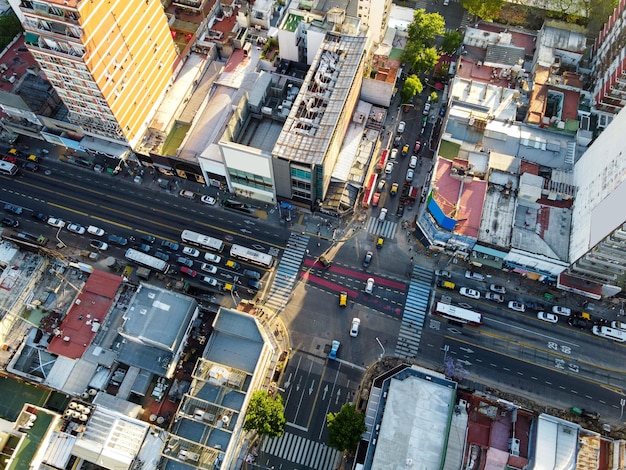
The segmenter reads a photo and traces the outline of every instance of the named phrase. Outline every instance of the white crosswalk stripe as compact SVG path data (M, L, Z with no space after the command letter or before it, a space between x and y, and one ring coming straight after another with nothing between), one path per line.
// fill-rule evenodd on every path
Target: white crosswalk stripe
M414 266L410 284L408 290L399 334L395 352L397 356L407 358L416 356L418 352L425 319L426 318L429 305L433 274L431 270L418 266Z
M314 470L326 470L338 468L342 453L322 443L311 440L291 433L285 432L281 437L269 439L269 438L264 439L261 448L262 452Z
M374 217L370 217L367 222L365 227L368 233L375 235L381 236L387 239L394 239L396 235L398 224L397 222L387 221L389 220L381 221Z
M271 288L265 304L271 309L278 313L284 307L292 292L294 286L298 279L298 275L302 261L306 252L306 249L310 236L292 233L289 240L287 247L284 251L276 270L276 274Z

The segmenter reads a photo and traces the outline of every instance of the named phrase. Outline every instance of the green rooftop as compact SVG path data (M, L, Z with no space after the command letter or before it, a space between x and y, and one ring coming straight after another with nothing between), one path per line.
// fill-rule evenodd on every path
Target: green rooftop
M284 29L290 32L294 32L302 21L304 21L304 17L303 16L292 13L290 13L285 20L283 29Z
M29 470L33 458L39 448L44 437L55 415L50 414L43 410L38 409L36 413L37 418L30 429L26 430L26 435L17 449L15 449L14 458L9 466L6 467L6 470Z

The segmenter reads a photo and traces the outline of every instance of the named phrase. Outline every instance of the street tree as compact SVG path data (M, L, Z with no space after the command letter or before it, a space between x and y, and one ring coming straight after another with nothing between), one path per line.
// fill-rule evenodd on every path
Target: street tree
M414 12L414 17L413 21L408 28L408 36L402 57L402 61L407 64L414 71L420 73L433 69L439 58L439 54L436 49L435 40L436 36L445 34L445 22L442 16L437 13L425 13L425 9L419 9Z
M9 44L14 40L17 35L22 33L23 29L19 20L17 16L9 9L10 13L5 15L0 15L0 50L2 50Z
M456 52L461 45L463 40L463 37L458 31L454 30L444 34L442 43L440 47L441 51L447 54L452 55Z
M284 432L286 422L282 397L277 394L273 396L269 394L267 390L258 390L253 393L247 408L244 429L250 431L256 431L258 434L272 438L281 436Z
M362 434L366 431L365 420L364 415L356 411L356 407L346 402L339 413L329 413L327 416L327 426L329 430L329 446L341 451L346 451L353 454L356 450Z
M503 0L461 0L461 5L472 15L485 21L489 21L497 19L503 6L504 2Z
M422 92L424 87L422 83L419 78L415 75L410 75L405 81L403 86L400 92L402 104L406 104L410 103L414 96Z

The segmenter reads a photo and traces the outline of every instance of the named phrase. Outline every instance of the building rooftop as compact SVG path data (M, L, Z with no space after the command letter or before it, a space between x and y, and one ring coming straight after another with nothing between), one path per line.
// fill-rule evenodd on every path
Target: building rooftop
M307 164L322 164L332 137L336 131L336 126L353 82L368 38L340 35L328 32L309 71L300 92L296 97L288 117L273 150L273 156Z

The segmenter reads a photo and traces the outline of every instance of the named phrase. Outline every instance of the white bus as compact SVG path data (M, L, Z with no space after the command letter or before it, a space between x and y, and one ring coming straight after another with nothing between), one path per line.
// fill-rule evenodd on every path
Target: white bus
M14 164L7 161L0 161L0 174L11 176L15 175L18 171L18 167Z
M125 253L126 259L133 262L160 272L165 274L169 271L170 267L169 263L161 259L155 257L143 252L130 248Z
M274 263L274 259L271 255L267 254L239 245L234 245L231 246L230 255L235 258L242 260L242 261L261 266L268 269L272 267Z
M188 230L184 230L181 234L181 240L185 243L195 245L203 248L212 250L213 251L222 252L224 245L223 241L212 237Z
M476 312L447 304L441 302L437 302L434 314L459 323L468 324L475 326L480 326L482 323L482 315Z

